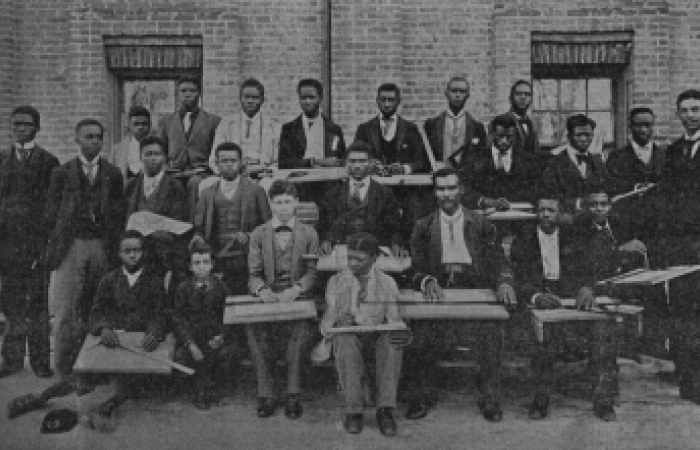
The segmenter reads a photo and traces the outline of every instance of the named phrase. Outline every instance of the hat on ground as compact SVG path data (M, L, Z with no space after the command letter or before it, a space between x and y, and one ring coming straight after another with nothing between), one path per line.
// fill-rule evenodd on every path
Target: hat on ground
M68 431L75 427L78 422L78 416L76 412L69 409L64 408L53 410L47 413L42 422L41 429L41 433L60 433Z

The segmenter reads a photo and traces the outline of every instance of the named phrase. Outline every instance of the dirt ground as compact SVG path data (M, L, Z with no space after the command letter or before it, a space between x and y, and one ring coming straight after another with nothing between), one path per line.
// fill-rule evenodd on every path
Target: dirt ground
M297 421L287 420L280 409L272 419L258 419L255 414L254 382L252 368L245 368L230 405L203 412L194 408L183 394L174 399L164 395L129 401L117 411L117 430L110 434L102 434L87 428L82 422L70 432L58 435L42 435L39 431L42 418L49 409L57 407L73 408L83 415L111 393L112 386L102 384L91 394L78 398L74 395L52 401L48 407L9 421L4 412L0 418L0 449L119 449L330 449L334 450L403 449L515 449L523 450L556 449L680 449L700 449L700 406L679 399L677 387L659 380L657 374L660 369L669 370L668 363L645 357L641 363L621 359L621 395L617 423L604 423L594 418L587 392L576 384L576 373L564 377L568 391L554 395L550 418L535 423L527 418L528 392L526 379L520 371L511 369L504 383L504 421L495 424L486 422L479 415L465 369L447 368L438 406L422 421L409 421L403 418L404 403L398 409L398 437L386 438L379 434L373 410L369 408L365 415L365 428L361 435L349 435L342 428L340 402L332 370L316 368L304 394L304 415ZM51 382L35 378L29 369L0 381L0 404L6 405L8 400L19 394L37 391Z

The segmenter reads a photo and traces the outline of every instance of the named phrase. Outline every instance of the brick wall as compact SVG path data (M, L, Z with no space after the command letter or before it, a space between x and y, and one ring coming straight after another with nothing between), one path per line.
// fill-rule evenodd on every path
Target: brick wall
M333 117L344 129L350 140L358 124L376 114L376 87L383 81L396 81L403 90L402 115L417 121L437 113L444 107L443 86L452 74L465 73L473 86L468 110L484 121L507 108L507 91L514 79L530 76L530 32L535 31L606 31L631 29L635 31L632 65L632 105L649 105L657 111L659 118L658 133L666 138L680 133L673 102L680 89L699 85L696 74L700 71L700 6L693 0L435 0L349 0L332 2L331 87ZM43 112L43 126L39 140L63 159L75 154L72 129L78 118L95 116L114 128L114 77L106 70L102 35L199 35L203 37L204 63L204 108L222 114L236 110L239 83L247 76L260 77L267 89L266 111L280 121L288 121L299 112L295 89L298 79L309 76L319 78L323 75L326 0L52 0L0 0L0 136L9 139L8 113L15 104L32 103Z

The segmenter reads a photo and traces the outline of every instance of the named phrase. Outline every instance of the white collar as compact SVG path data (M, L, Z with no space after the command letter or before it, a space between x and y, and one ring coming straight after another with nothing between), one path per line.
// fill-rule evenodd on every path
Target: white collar
M501 154L499 149L493 145L492 146L492 152L495 158L496 157ZM510 148L502 155L507 158L511 156L512 154L513 147Z
M398 113L394 113L393 115L388 118L384 117L380 111L377 116L381 123L396 123L398 119Z
M371 180L371 177L372 176L368 175L361 179L362 180L357 180L351 177L348 178L350 183L350 185L355 185L359 183L360 183L364 186L368 186Z
M124 267L122 267L122 271L125 276L126 276L128 283L130 287L134 287L133 286L139 278L143 270L143 268L141 268L136 272L132 274L127 271Z
M464 107L456 114L454 114L450 108L446 108L446 115L451 118L454 119L459 119L465 116L466 115L466 111Z
M227 190L231 189L231 190L236 188L241 178L241 175L238 175L235 180L226 180L222 177L220 181L220 186L222 190Z
M258 110L254 116L250 117L243 111L241 111L241 117L243 122L245 122L249 120L252 122L254 122L260 119L261 115L261 110Z
M684 137L688 140L695 141L700 140L700 130L698 130L691 136L686 133L685 133Z
M559 229L557 226L554 231L550 234L545 233L540 227L538 224L537 228L538 238L539 236L540 240L545 239L549 239L554 240L558 238L558 233Z
M309 122L312 121L314 125L320 123L318 122L323 122L322 116L319 111L319 113L315 118L311 119L307 117L305 113L302 113L302 120L304 127L304 129L309 129Z
M590 152L590 147L584 152L580 152L574 148L569 144L567 144L567 148L566 149L568 153L571 160L578 166L579 164L578 160L576 156L579 155L588 155L593 156Z
M32 141L26 142L23 144L16 142L14 144L15 148L20 149L30 150L35 148L36 145L34 140L30 140Z
M455 223L461 220L464 218L463 207L460 205L458 209L454 214L450 216L446 214L443 210L440 210L440 217L442 222L451 223Z
M156 185L160 183L164 175L165 171L162 169L159 173L152 177L148 176L145 171L143 171L144 179L144 184L151 183L156 184Z
M644 146L640 146L634 139L630 139L630 143L634 150L634 151L638 153L643 152L651 152L653 149L653 141L651 140Z
M607 230L605 229L610 229L609 222L607 219L603 225L599 225L598 223L594 222L593 221L594 225L598 231Z
M82 153L79 153L78 157L83 164L90 166L96 165L99 161L99 157L100 158L99 154L96 156L95 157L92 162L88 161Z
M294 229L296 223L296 219L297 218L293 217L284 224L276 217L274 215L271 221L271 225L273 229L273 230L278 227L281 226L285 225L293 229Z

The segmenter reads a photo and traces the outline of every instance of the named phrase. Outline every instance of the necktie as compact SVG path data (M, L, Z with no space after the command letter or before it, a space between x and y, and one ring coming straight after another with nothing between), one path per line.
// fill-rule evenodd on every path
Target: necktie
M250 138L250 133L251 129L252 121L251 119L247 119L246 122L246 128L245 137L246 139Z
M586 152L582 153L577 153L576 156L579 165L580 164L586 163L588 165L592 165L593 161L592 157L589 153Z
M23 163L27 161L29 157L29 155L30 149L21 147L18 147L17 149L19 153L20 157L20 161Z
M98 162L96 161L94 162L90 162L84 163L84 165L86 172L87 177L91 185L92 184L93 184L95 180L95 170L96 172L98 166Z
M187 111L189 112L186 112L183 118L183 127L184 131L186 134L190 131L192 124L192 112Z
M384 119L383 124L382 132L384 138L387 139L392 122L393 124L393 119L394 118Z
M684 155L687 159L691 159L692 157L692 150L694 146L698 141L698 140L685 139Z
M455 116L451 118L452 122L452 151L457 150L458 146L459 146L460 134L461 130L459 128L458 121L459 123L459 118Z
M311 129L314 123L315 122L311 119L309 119L308 122L308 128Z
M498 170L502 172L506 172L507 171L505 163L505 159L507 155L507 153L505 152L500 152L498 153L498 157L497 170Z
M196 282L195 289L200 293L205 293L209 286L209 283L207 282Z
M523 118L518 121L523 132L523 136L526 137L529 135L530 126L528 118Z

